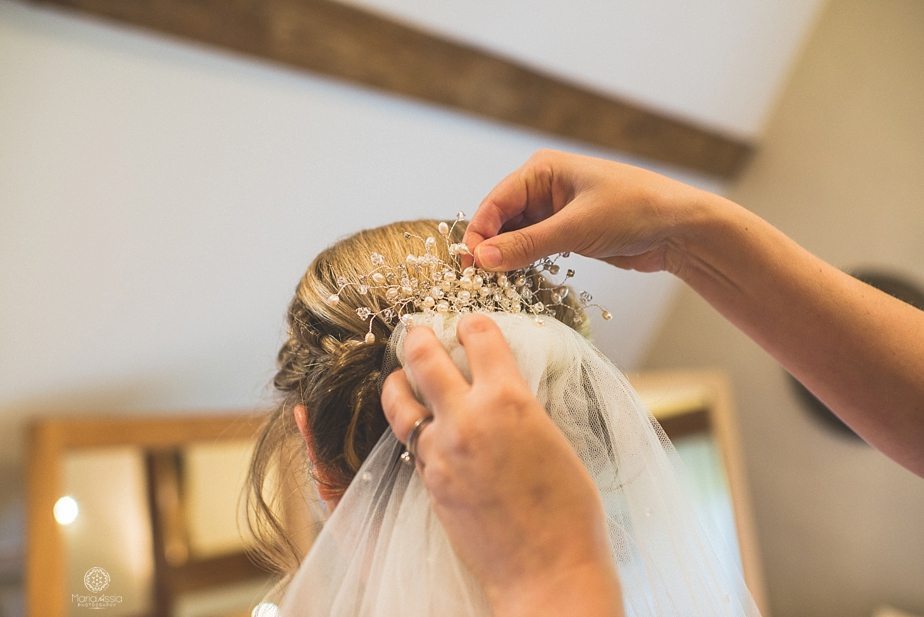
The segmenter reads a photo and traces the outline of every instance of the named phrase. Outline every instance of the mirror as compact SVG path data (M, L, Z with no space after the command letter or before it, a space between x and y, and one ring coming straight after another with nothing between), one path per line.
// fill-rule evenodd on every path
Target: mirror
M245 551L249 542L241 494L260 420L249 416L212 416L82 419L42 419L33 425L30 437L27 597L30 614L53 617L87 615L105 608L106 616L247 617L270 588L271 576L252 562Z
M735 413L730 381L722 371L698 370L643 371L628 376L643 402L670 438L684 466L694 502L703 521L713 526L724 541L724 549L732 553L731 558L740 560L746 583L763 615L769 614L754 520Z

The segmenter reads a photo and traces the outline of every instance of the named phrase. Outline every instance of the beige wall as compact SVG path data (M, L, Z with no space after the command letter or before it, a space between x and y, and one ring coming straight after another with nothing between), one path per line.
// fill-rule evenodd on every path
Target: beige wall
M731 197L771 221L816 254L845 269L874 265L901 271L924 285L924 3L917 0L892 0L876 2L834 0L827 7L776 108L756 157L731 191ZM885 602L924 614L924 482L864 445L831 434L809 417L797 401L781 368L687 288L679 296L646 361L649 367L714 365L727 369L734 378L771 602L775 617L799 616L844 617L870 615L874 607Z

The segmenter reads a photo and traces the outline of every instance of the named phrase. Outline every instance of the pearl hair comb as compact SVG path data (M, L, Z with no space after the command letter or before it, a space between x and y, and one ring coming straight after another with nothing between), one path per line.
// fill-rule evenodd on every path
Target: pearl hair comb
M570 291L565 282L576 274L573 269L566 269L563 278L556 284L544 275L557 276L561 273L560 259L569 257L569 253L562 253L540 259L525 268L505 273L490 272L473 266L462 268L460 256L471 254L466 244L452 242L451 237L456 225L466 220L460 211L452 223L439 222L435 235L424 238L405 231L405 239L419 239L423 249L423 254L408 254L403 264L388 264L380 253L370 254L371 270L353 282L342 276L337 277L338 290L327 298L328 305L336 306L344 289L352 287L362 296L374 290L382 291L387 303L386 307L362 306L356 309L357 316L370 324L363 341L369 345L377 339L372 331L375 318L390 326L397 320L409 324L414 313L466 313L477 311L531 314L538 325L542 325L544 316L554 316L554 307L574 311L573 307L563 303ZM592 297L586 290L579 293L579 302L582 308L598 307L604 320L612 319L611 313L599 305L592 303ZM445 245L450 256L448 263L435 254L437 235ZM548 290L549 303L543 303L538 296L541 290ZM574 323L581 323L582 317L576 313Z

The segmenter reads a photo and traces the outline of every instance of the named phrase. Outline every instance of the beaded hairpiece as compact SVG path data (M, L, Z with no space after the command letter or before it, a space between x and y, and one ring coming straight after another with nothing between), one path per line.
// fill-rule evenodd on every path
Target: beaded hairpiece
M573 269L566 269L564 277L556 284L540 273L556 276L560 274L559 258L568 258L569 253L562 253L541 259L525 268L506 273L495 273L471 266L462 268L459 256L471 254L466 244L452 242L451 237L456 225L466 220L460 211L452 223L440 222L435 231L447 248L450 258L448 263L435 254L437 239L434 235L423 238L409 232L404 233L405 239L417 239L423 247L423 254L408 254L403 264L388 264L382 255L376 252L370 253L371 270L352 282L342 275L337 277L338 290L327 298L328 305L336 306L344 289L353 286L360 295L368 295L371 290L381 290L388 304L382 309L371 306L362 306L356 309L357 316L370 324L363 341L369 345L377 340L372 330L375 318L390 326L397 319L406 324L410 323L414 313L465 313L477 311L531 314L538 325L542 325L544 316L554 316L553 308L560 307L574 311L573 307L563 303L569 292L566 282L576 274ZM612 319L611 313L597 304L592 304L592 297L586 290L579 293L579 302L582 308L598 307L604 320ZM552 303L545 304L538 299L538 292L549 289ZM579 324L583 319L577 313L573 320Z

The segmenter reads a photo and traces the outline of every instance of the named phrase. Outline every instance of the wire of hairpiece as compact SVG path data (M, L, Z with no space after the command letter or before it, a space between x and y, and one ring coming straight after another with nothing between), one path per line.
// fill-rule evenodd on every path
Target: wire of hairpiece
M370 254L371 270L354 281L342 276L336 276L337 291L328 296L327 303L333 306L339 304L341 292L351 286L364 297L374 290L381 290L387 303L383 309L376 306L361 306L356 309L357 316L370 324L362 342L373 344L377 339L372 330L376 319L391 327L396 319L406 324L411 323L414 313L466 313L476 311L496 311L531 314L537 325L542 325L546 316L554 316L554 308L559 307L574 311L573 307L563 302L571 290L565 284L576 274L572 268L565 269L563 278L557 283L550 282L542 273L554 276L561 274L560 259L570 257L567 252L543 258L524 268L505 273L490 272L473 266L462 268L461 255L472 255L465 244L451 242L452 234L458 224L465 220L465 214L459 211L452 223L439 222L435 231L444 243L451 259L447 262L434 253L437 241L435 236L422 237L404 231L404 239L416 239L423 244L423 254L408 253L403 264L388 264L382 255L376 252ZM612 313L594 302L590 293L583 291L579 295L579 302L583 309L597 307L606 321L612 319ZM548 305L539 300L538 292L550 289ZM575 322L580 324L581 316L575 315Z

